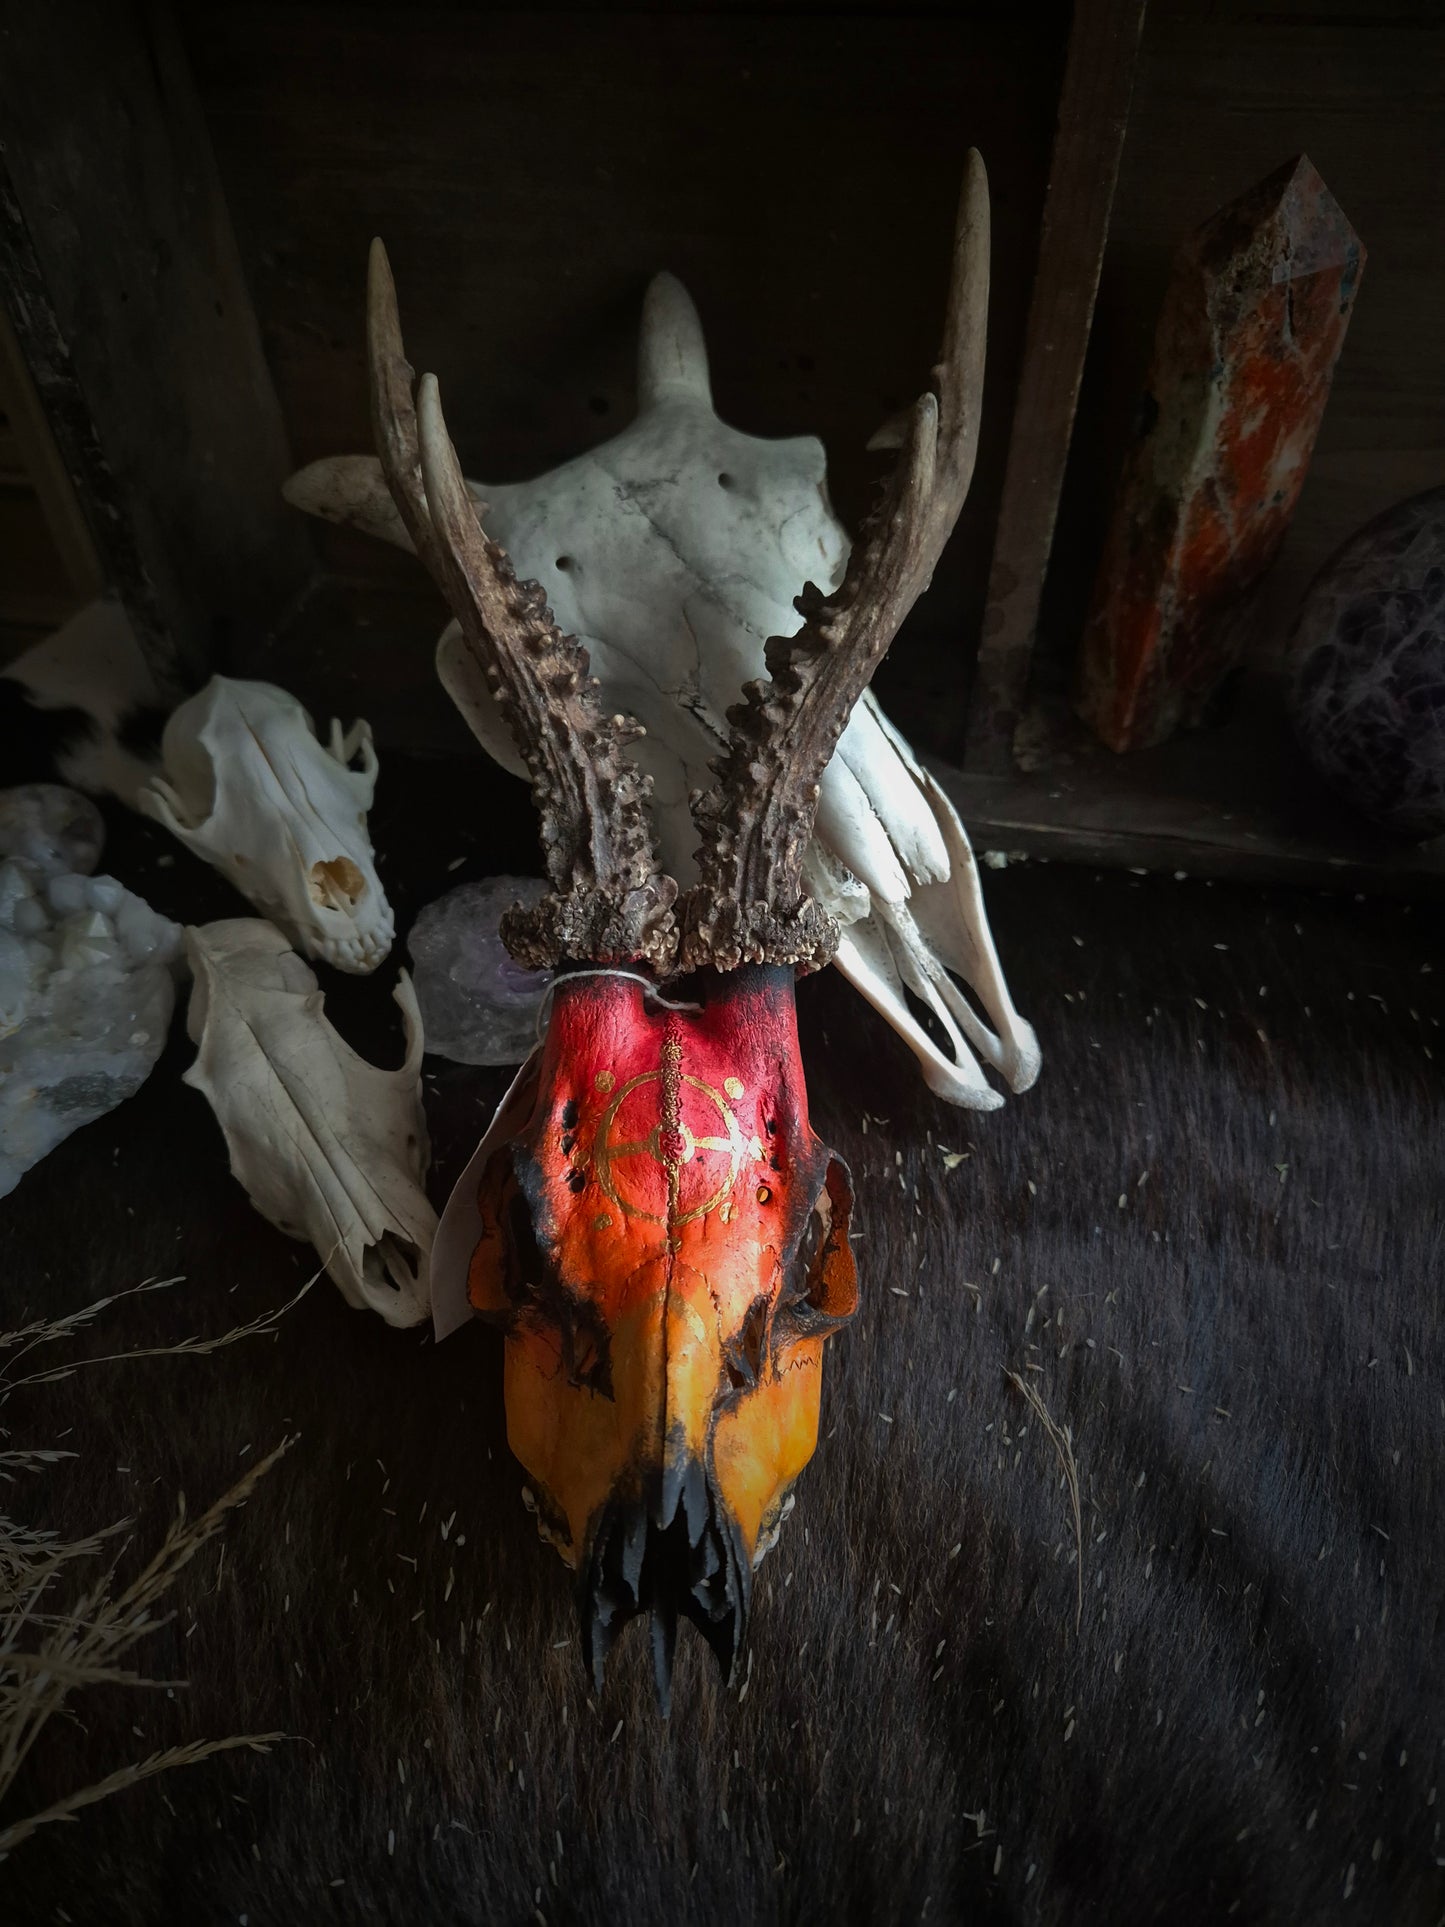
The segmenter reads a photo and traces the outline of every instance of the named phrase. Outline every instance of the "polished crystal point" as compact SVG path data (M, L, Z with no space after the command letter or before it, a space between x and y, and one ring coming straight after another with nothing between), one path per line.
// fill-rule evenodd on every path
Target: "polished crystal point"
M1242 634L1229 615L1278 553L1303 487L1365 259L1364 248L1313 165L1301 155L1214 216L1178 253L1157 329L1152 366L1116 502L1082 646L1079 708L1106 744L1118 751L1160 742L1178 727L1200 721L1238 652Z

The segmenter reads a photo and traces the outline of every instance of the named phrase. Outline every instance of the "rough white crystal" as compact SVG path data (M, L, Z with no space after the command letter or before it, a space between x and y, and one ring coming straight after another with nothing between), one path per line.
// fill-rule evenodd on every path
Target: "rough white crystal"
M539 879L503 876L460 885L422 909L408 939L418 1000L424 1020L427 1050L457 1062L482 1066L521 1064L535 1042L538 1012L552 972L524 970L511 959L499 936L500 917L515 903L535 904L546 891Z
M0 1198L13 1190L23 1174L73 1131L115 1107L140 1088L164 1047L174 1001L173 966L182 954L182 931L113 879L45 870L44 850L36 861L0 861Z
M81 793L57 784L36 783L0 790L0 858L20 860L37 873L48 875L63 871L90 875L103 848L104 828L97 806Z

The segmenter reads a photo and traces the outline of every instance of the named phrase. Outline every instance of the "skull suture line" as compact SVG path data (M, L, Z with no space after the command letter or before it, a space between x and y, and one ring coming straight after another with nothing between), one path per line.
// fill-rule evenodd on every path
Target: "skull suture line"
M649 1610L659 1695L667 1703L677 1617L697 1620L731 1677L745 1636L752 1566L777 1530L793 1483L816 1445L822 1342L855 1306L847 1173L810 1131L793 1004L793 972L825 965L840 941L836 919L809 895L804 870L824 770L873 671L931 576L967 493L976 451L987 290L988 206L983 164L972 154L964 178L942 355L902 431L896 468L833 593L804 589L799 632L767 643L768 680L745 685L711 789L691 798L699 836L698 881L684 894L660 866L647 813L648 783L627 751L641 726L604 710L580 644L559 630L539 586L518 581L505 551L484 532L446 430L434 377L412 388L385 250L373 243L368 299L372 410L384 475L413 547L444 591L530 777L552 890L536 907L512 909L501 932L519 963L559 970L545 1039L494 1127L468 1212L481 1214L467 1281L473 1308L506 1326L508 1437L536 1483L543 1526L579 1571L584 1641L597 1676L625 1620Z

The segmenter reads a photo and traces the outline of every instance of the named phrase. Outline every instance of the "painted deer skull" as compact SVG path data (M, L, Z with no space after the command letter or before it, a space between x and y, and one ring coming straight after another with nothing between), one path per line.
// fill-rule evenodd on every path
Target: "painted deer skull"
M932 573L967 493L976 447L987 293L988 209L984 167L971 154L961 199L943 352L928 391L909 412L893 476L832 594L804 590L799 631L767 643L768 679L745 686L711 788L694 796L698 879L683 896L658 860L647 812L649 782L627 753L640 725L604 709L580 644L558 628L538 584L518 581L507 555L483 530L446 430L434 376L412 388L385 250L373 243L368 300L373 419L384 475L413 546L439 583L530 775L552 893L504 919L503 937L519 963L558 971L546 1033L442 1221L465 1220L470 1306L505 1329L507 1435L532 1482L544 1529L579 1572L584 1647L597 1678L624 1622L650 1612L658 1691L666 1704L677 1617L697 1621L731 1677L745 1637L753 1565L770 1543L817 1437L822 1344L855 1307L847 1171L811 1132L796 1033L793 974L825 966L840 941L836 919L810 896L803 874L823 773L873 671Z
M280 925L305 954L357 975L373 970L387 955L394 935L394 918L376 869L367 823L379 769L368 723L358 720L347 733L333 719L328 745L318 741L310 716L294 697L274 685L217 676L170 715L161 738L164 776L155 776L139 798L141 808L222 873L259 909Z
M794 1482L817 1444L823 1341L855 1311L856 1281L847 1232L852 1196L847 1169L811 1132L796 1033L791 969L773 964L713 976L699 1009L667 1009L637 983L591 974L562 980L530 1090L530 1114L485 1163L476 1192L481 1229L467 1277L471 1306L508 1332L505 1389L510 1445L531 1475L541 1531L585 1580L584 1649L597 1678L622 1623L651 1607L660 1678L668 1678L677 1612L694 1619L729 1671L741 1639L750 1573L775 1540Z

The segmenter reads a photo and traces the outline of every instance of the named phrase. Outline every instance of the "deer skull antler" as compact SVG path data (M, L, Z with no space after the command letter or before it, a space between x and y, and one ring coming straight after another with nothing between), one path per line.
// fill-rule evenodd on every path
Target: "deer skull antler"
M368 323L373 425L385 477L413 544L447 598L528 768L553 895L532 909L512 911L503 934L518 961L531 968L551 967L567 957L603 962L639 959L667 971L676 947L671 908L677 885L658 868L646 811L648 785L625 753L641 727L625 717L604 715L582 645L557 629L538 584L518 581L507 556L482 530L446 429L435 377L424 376L413 406L411 368L405 357L390 266L381 241L372 244L368 285Z
M850 715L913 604L924 591L963 506L974 468L984 363L990 226L986 176L980 155L970 151L960 200L943 348L934 383L910 410L897 462L884 494L858 536L841 586L826 598L810 583L796 602L805 624L793 636L770 638L765 652L770 681L747 684L743 703L727 711L733 734L713 791L693 800L693 813L705 840L699 854L700 880L684 904L683 964L735 968L740 961L795 963L818 969L830 961L839 943L836 925L803 890L803 860L811 840L820 780Z
M383 472L414 546L441 586L527 767L554 891L536 911L513 910L502 933L520 962L576 966L557 977L545 1036L449 1203L437 1244L468 1251L469 1306L505 1329L508 1440L534 1481L541 1527L581 1576L583 1642L597 1678L625 1620L650 1611L659 1695L667 1702L677 1615L693 1617L732 1676L745 1634L752 1570L776 1537L796 1478L817 1443L823 1343L856 1309L848 1171L811 1131L796 1031L793 967L826 963L839 940L834 920L808 897L802 874L822 772L870 676L931 573L960 509L972 470L982 369L988 221L984 168L971 154L963 194L942 363L910 417L897 470L834 595L800 597L804 629L766 646L770 681L747 686L711 791L693 798L701 878L674 921L675 881L661 872L646 823L647 784L626 754L638 726L603 713L582 646L560 632L537 584L519 583L504 551L486 535L446 432L434 377L423 377L414 404L385 251L374 243L368 295L373 414ZM655 990L676 959L693 974L686 1003Z
M765 440L728 426L714 411L701 319L681 284L665 272L651 282L643 302L635 418L615 435L545 474L514 483L466 484L520 573L540 580L560 625L583 640L609 710L625 710L647 726L631 753L656 784L649 802L662 866L685 891L697 878L689 794L715 785L710 763L729 743L726 713L748 680L765 673L765 638L797 629L794 598L809 575L827 591L841 585L851 543L827 502L825 450L812 436ZM1039 1074L1038 1041L1015 1007L991 935L975 857L954 807L867 690L858 702L820 779L813 840L804 860L804 886L842 929L834 964L916 1054L930 1090L967 1109L996 1109L1004 1099L981 1066L1019 1093ZM289 479L284 492L295 507L413 549L376 456L323 457ZM502 766L528 776L477 662L453 620L437 642L437 674L479 742Z

